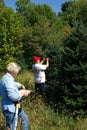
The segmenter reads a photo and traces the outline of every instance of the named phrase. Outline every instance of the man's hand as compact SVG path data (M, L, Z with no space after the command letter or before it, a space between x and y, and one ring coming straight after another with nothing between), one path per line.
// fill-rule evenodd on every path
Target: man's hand
M25 89L25 86L23 85L21 85L21 89Z
M50 60L48 59L50 58L46 58L46 61Z
M19 92L22 96L23 97L27 97L29 95L31 95L29 94L33 91L31 90L27 90L21 89L23 90L19 90Z

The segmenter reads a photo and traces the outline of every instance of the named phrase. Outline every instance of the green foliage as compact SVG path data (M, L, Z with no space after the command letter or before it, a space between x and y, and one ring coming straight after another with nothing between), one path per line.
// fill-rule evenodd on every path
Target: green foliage
M63 20L67 21L70 26L73 27L76 22L82 20L84 24L85 23L86 25L87 21L87 7L86 9L87 5L87 0L75 0L77 1L72 0L74 1L70 1L63 3L65 4L62 4L61 10L63 11L59 13L59 15Z
M61 94L60 92L59 79L58 81L59 76L59 72L61 64L61 58L62 56L61 51L61 47L60 45L62 44L57 45L59 44L53 43L51 44L50 44L46 50L46 54L48 58L49 57L50 66L47 70L46 73L47 83L46 81L47 85L47 88L46 86L47 90L47 95L49 103L56 104L58 104L58 100L60 101L59 99Z
M22 20L20 16L17 13L16 15L12 9L5 8L5 7L1 9L4 11L1 11L0 16L0 70L2 70L6 67L4 66L7 65L10 61L14 61L16 60L16 56L20 50L22 46L22 45L21 41L20 41L23 34L22 27L22 23L21 19Z
M68 108L67 111L73 113L73 115L79 114L87 114L87 111L85 110L87 102L86 98L87 96L86 92L87 92L87 57L87 4L87 0L81 0L71 1L65 2L62 6L61 11L58 17L56 15L49 6L45 4L43 5L37 5L33 3L28 0L17 0L16 4L17 8L16 13L10 8L5 7L4 0L0 0L0 70L4 70L4 69L9 62L14 61L21 65L23 71L29 69L30 71L33 61L33 56L38 55L42 57L49 57L50 63L50 67L46 70L47 82L47 92L48 102L54 109L59 111L59 112ZM24 82L28 87L27 76ZM37 129L37 126L34 127ZM31 89L33 85L32 83Z
M65 51L64 52L62 60L61 73L60 71L61 75L60 76L61 86L63 94L64 101L69 111L70 108L72 112L74 114L87 114L86 107L87 101L86 97L87 95L86 90L87 92L87 63L86 59L87 53L87 26L84 26L81 22L73 31L68 38L65 39L64 44Z
M71 116L66 115L62 114L62 115L57 112L54 112L54 110L44 102L43 98L39 95L35 93L32 93L29 97L23 98L22 103L23 101L23 108L27 114L29 118L29 129L32 130L49 130L47 129L54 130L86 130L87 128L87 118L83 118L79 117L75 119ZM25 73L19 74L16 78L16 80L25 85L27 89L32 89L33 91L33 85L32 87L33 83L33 76L31 72L29 73ZM5 119L2 113L1 108L0 110L0 130L5 129ZM20 120L17 125L17 130L20 130L21 122L21 120ZM1 96L0 99L1 101Z
M83 23L87 25L87 1L85 0L84 0L80 2L80 11L78 13L78 19L80 19L84 22Z
M16 10L21 14L23 15L25 12L25 11L27 8L30 2L30 0L17 0L16 4L17 8Z
M49 45L50 44L54 42L58 43L60 36L61 38L59 31L62 27L61 21L59 20L58 19L56 15L49 6L45 5L36 5L29 2L26 2L26 0L22 1L19 0L16 4L17 6L17 12L21 14L24 20L24 34L25 32L23 39L23 45L24 55L25 61L28 66L29 70L31 68L33 56L36 55L40 55L38 56L44 57L46 56L45 51L46 49Z
M3 6L5 5L4 0L0 0L0 6L4 7Z

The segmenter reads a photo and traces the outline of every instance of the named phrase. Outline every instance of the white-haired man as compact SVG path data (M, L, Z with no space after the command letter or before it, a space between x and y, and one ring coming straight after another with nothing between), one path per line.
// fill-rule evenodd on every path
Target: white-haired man
M19 82L15 82L14 78L18 73L20 71L20 67L17 63L13 62L12 62L8 64L6 70L7 68L7 71L2 78L0 82L0 94L2 97L2 102L1 100L2 107L2 111L6 119L6 130L10 130L10 129L12 130L13 127L16 107L16 103L19 102L21 102L19 101L23 98L21 97L25 97L28 96L31 92L31 90L26 90L24 85L20 84ZM21 118L22 118L22 130L28 130L29 126L28 125L28 117L26 113L25 113L23 109L19 109L18 113L18 117ZM19 90L20 87L23 90Z

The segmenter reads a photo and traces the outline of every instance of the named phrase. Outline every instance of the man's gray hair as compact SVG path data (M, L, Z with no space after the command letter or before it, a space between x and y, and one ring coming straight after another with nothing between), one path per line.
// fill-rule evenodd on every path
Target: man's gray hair
M7 66L7 71L9 72L13 72L17 74L20 70L21 68L18 64L14 62L10 62Z

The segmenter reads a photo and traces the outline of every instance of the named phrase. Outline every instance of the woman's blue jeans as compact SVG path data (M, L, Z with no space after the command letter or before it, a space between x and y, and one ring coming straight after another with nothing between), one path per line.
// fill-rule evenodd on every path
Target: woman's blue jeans
M6 128L10 128L10 130L13 124L15 114L10 112L7 110L6 109L3 113L6 119ZM28 121L28 117L26 113L25 114L24 110L23 110L19 113L18 118L21 118L22 120L22 130L29 130Z

